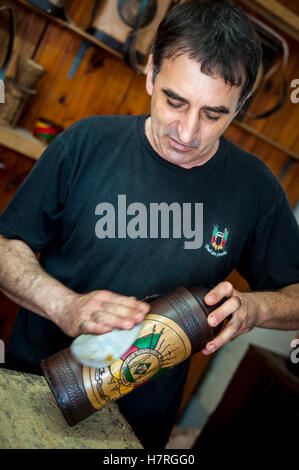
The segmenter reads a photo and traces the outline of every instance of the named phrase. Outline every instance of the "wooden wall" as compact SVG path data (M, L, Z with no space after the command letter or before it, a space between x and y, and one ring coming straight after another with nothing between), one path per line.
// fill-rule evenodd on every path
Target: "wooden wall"
M11 5L15 13L17 35L14 48L14 56L10 64L7 75L14 75L17 55L21 54L33 58L46 68L46 73L37 86L38 93L29 101L19 125L32 132L38 116L49 119L66 128L81 118L97 114L142 114L150 111L150 100L145 91L145 77L134 72L122 60L91 44L73 78L68 78L71 66L83 39L77 35L29 9L17 0L0 0L0 5ZM290 56L287 72L288 100L281 110L269 118L253 121L245 118L244 122L263 135L289 150L299 154L299 104L293 104L290 100L290 82L295 78L299 78L298 42L286 36L290 47ZM299 197L299 161L290 157L288 151L281 150L232 123L225 135L245 149L261 157L280 180L289 197L293 208ZM26 175L34 165L34 161L0 146L0 160L6 167L0 171L0 211L2 211ZM16 317L17 307L0 294L0 337L7 343ZM279 74L261 88L252 105L252 111L265 105L267 107L276 101L279 91ZM189 379L191 389L198 380L197 370L205 367L207 359L200 354L195 357ZM239 289L245 289L247 284L235 271L230 277ZM297 0L287 1L287 6L296 12Z

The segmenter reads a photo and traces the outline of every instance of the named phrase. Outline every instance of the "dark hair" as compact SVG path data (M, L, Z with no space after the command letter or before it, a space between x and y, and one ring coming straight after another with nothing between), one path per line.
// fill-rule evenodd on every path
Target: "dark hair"
M208 75L219 74L225 82L238 87L244 81L238 105L239 109L254 86L262 56L262 47L259 37L245 12L228 0L205 1L193 0L187 3L180 4L172 9L160 24L154 41L151 50L153 58L153 81L160 70L163 59L187 53L191 59L195 59L201 63L201 71Z

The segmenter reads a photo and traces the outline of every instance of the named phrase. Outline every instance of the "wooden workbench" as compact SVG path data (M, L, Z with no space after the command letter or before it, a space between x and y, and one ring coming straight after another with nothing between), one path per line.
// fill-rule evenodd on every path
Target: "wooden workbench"
M0 449L142 449L141 445L115 403L96 413L78 425L71 427L67 424L44 378L40 376L3 369L0 369Z

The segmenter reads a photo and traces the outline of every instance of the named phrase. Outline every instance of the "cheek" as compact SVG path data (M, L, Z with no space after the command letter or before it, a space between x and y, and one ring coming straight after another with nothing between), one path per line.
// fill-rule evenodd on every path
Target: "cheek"
M225 121L221 120L212 125L210 125L202 126L202 130L206 137L207 138L213 139L214 138L218 138L223 134L230 123L231 121L226 119Z
M156 130L158 130L160 135L164 134L167 130L171 128L175 125L174 123L175 121L172 114L167 110L166 111L164 107L160 106L155 109L154 119L155 125Z
M162 125L165 126L171 125L171 123L175 122L175 118L173 110L169 108L169 107L166 102L158 97L156 97L156 96L152 98L152 114L155 118L156 121Z

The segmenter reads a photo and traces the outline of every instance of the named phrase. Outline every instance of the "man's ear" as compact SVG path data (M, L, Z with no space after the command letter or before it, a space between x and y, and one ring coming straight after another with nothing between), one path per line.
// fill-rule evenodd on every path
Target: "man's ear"
M257 74L255 82L252 89L245 99L244 100L240 109L244 106L245 102L257 91L263 79L264 70L263 68L263 64L261 63Z
M250 92L243 101L240 107L238 107L234 117L238 114L240 110L244 105L247 100L257 91L262 81L263 77L264 69L263 70L263 65L261 62L256 79L252 89Z
M152 55L151 53L148 59L148 67L146 79L146 90L150 97L151 95L152 97L153 87L153 64Z

